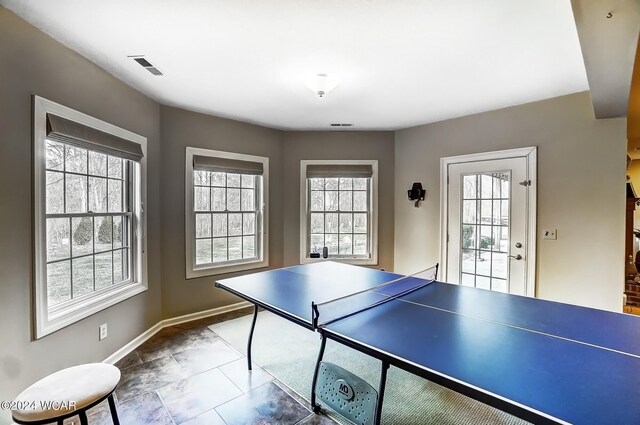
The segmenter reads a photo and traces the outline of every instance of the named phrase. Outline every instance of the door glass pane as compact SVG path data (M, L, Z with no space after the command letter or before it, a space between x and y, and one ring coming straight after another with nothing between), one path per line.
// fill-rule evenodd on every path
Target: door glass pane
M462 184L461 215L462 221L460 266L460 281L462 285L506 292L508 285L507 281L509 242L509 186L510 172L494 172L468 175L462 176Z

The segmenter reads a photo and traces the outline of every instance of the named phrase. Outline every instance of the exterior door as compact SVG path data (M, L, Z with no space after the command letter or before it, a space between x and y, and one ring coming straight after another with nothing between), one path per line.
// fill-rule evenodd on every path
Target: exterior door
M446 165L447 179L447 213L446 220L447 230L445 278L448 282L519 295L535 295L533 273L529 261L534 261L535 237L530 237L530 227L535 228L535 209L530 212L533 187L530 172L530 159L526 156L511 156L504 151L497 154L495 159L491 159L491 154L482 154L483 159L475 161L464 161L464 157L458 157L461 161L455 162L455 157Z

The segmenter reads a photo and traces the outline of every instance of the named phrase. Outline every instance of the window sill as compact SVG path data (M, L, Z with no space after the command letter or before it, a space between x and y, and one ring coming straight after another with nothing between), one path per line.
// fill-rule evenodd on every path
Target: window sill
M317 258L301 257L300 262L302 264L307 264L319 262L324 261L331 261L355 265L377 265L378 263L377 258L351 258L329 257L325 259L323 258Z
M36 339L43 337L89 316L99 312L145 291L148 289L147 285L142 283L137 283L133 284L129 284L117 290L107 292L99 296L90 298L85 301L56 312L51 314L47 312L43 313L49 317L43 320L38 320Z
M268 260L255 260L257 261L235 264L203 267L187 270L186 275L186 279L191 279L218 275L262 268L265 268L269 266Z

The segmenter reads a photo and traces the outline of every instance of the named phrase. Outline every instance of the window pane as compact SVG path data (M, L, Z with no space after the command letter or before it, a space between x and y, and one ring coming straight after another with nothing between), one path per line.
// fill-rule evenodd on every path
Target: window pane
M328 190L337 190L339 185L338 186L339 179L337 178L326 178L325 181L325 189Z
M477 175L471 175L463 176L463 199L477 199L476 186Z
M226 211L226 189L222 188L211 188L212 200L212 211Z
M323 190L324 188L324 179L322 178L311 178L310 181L310 185L312 190Z
M461 284L464 286L471 286L471 287L475 286L475 276L470 274L467 274L463 273L462 275Z
M353 179L351 178L340 178L339 181L339 189L342 190L352 190L353 186Z
M102 212L107 212L107 178L89 177L89 210L95 213Z
M477 288L486 289L490 289L490 278L488 277L476 275L476 286Z
M363 191L355 191L357 192L353 192L353 210L356 211L366 211L368 210L367 201L367 192Z
M87 176L82 176L66 174L66 213L87 213Z
M106 171L107 155L95 152L89 151L89 174L98 176L102 176L106 177Z
M76 173L87 174L87 150L68 145L66 145L66 171Z
M123 160L120 158L108 156L108 177L118 179L123 179Z
M120 212L124 211L123 206L123 182L118 180L114 180L110 179L108 182L108 208L109 212Z
M70 222L68 218L50 218L46 220L47 224L47 262L70 257L70 229L69 224Z
M477 200L464 200L463 203L462 219L463 223L468 224L476 224L476 208Z
M212 236L216 237L223 236L227 236L227 214L213 214Z
M244 214L243 215L243 235L251 235L256 233L255 224L255 213L246 213Z
M492 196L492 180L491 176L487 175L480 175L480 186L481 184L480 193L482 198L491 198ZM478 285L478 282L476 282L476 285Z
M255 191L252 189L241 189L241 207L242 211L255 211Z
M242 229L243 225L242 220L242 214L237 213L233 214L228 214L228 225L229 235L232 236L242 235ZM231 249L231 245L229 248Z
M71 298L71 283L70 260L47 264L47 289L48 303L49 307L56 305Z
M494 253L492 257L492 266L491 273L492 277L507 279L507 262L508 258L506 253Z
M203 264L207 264L212 262L212 239L197 239L196 242L196 265Z
M194 180L194 185L196 185L209 186L210 182L210 173L205 171L197 171L197 170L193 172Z
M124 230L122 225L123 221L123 217L113 217L113 247L118 248L122 247L123 235Z
M129 279L128 268L128 260L129 250L125 248L123 249L114 251L113 254L114 281L114 283L119 283L125 281Z
M214 186L220 186L224 187L226 184L226 173L222 173L214 172L212 173L211 174L211 185Z
M324 215L326 214L320 213L311 213L311 233L323 233L324 231Z
M93 235L94 231L93 226L93 219L90 217L74 217L72 220L72 252L74 257L81 255L88 254L93 252Z
M339 247L339 254L346 254L344 255L352 254L352 239L351 235L342 235L340 236Z
M321 253L324 246L324 235L322 234L311 234L311 241L310 252L312 252Z
M95 289L98 290L110 286L112 283L112 252L107 252L95 255Z
M213 238L213 262L227 261L227 238Z
M338 209L338 192L336 191L326 191L325 194L325 210L328 211L337 211Z
M476 270L475 267L476 255L477 251L470 249L463 249L462 254L462 259L461 263L462 267L462 271L468 273L475 274Z
M230 211L240 211L240 189L227 189L227 209Z
M323 211L324 209L324 192L322 191L311 191L311 211Z
M53 213L64 213L64 173L46 171L46 212L50 214Z
M242 259L242 237L230 237L228 240L228 254L229 260L235 260Z
M476 226L470 225L463 225L462 240L462 248L476 248Z
M95 217L95 224L94 228L95 232L94 239L95 237L95 252L99 252L113 249L112 248L113 230L112 217Z
M244 188L254 188L255 186L255 176L251 175L242 175L241 182L241 186Z
M364 255L368 254L367 249L367 236L366 234L363 234L359 235L354 235L353 238L353 254L356 255Z
M197 238L207 237L211 237L211 225L212 219L211 214L196 214L196 228L195 230Z
M243 238L243 258L247 259L256 257L255 248L255 236L246 236L244 237Z
M336 213L328 213L326 214L325 215L325 232L328 233L338 233L338 214Z
M93 255L72 260L73 288L73 297L74 299L93 292L93 282L94 278L93 261Z
M351 211L353 210L352 201L352 192L350 191L345 192L341 191L340 193L339 191L339 209L342 211Z
M227 187L240 187L240 175L238 174L227 174Z
M208 187L194 187L194 211L210 211L210 192Z
M56 170L63 171L64 167L63 160L64 162L64 146L63 144L47 140L46 141L46 168L52 170Z
M353 228L353 217L351 213L340 213L340 218L339 216L340 222L340 233L351 233Z
M366 178L354 178L353 181L353 189L356 190L367 190L368 186L368 179Z
M507 281L502 279L491 279L491 289L494 291L503 292L507 293Z
M325 245L328 249L328 253L333 255L334 254L338 254L338 235L336 234L325 234Z
M353 229L354 233L367 233L368 231L367 220L367 214L365 213L356 213L352 216L354 217L353 225Z

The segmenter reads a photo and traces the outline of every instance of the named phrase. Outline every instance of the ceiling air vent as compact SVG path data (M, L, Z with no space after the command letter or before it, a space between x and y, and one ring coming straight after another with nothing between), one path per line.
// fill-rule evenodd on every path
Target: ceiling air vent
M330 126L333 127L349 127L353 126L353 123L331 123Z
M128 56L131 58L147 70L152 74L156 76L162 76L163 74L148 61L141 56Z

